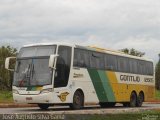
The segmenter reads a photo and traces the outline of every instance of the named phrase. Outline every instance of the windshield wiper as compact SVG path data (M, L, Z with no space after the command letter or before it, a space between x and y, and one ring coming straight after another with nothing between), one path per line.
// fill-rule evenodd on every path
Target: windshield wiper
M29 63L26 73L24 73L24 78L23 76L22 80L19 81L19 86L22 87L24 83L24 81L28 81L26 80L31 78L30 77L31 67L30 69L31 65Z
M31 64L29 64L28 69L26 74L26 78L30 78L31 68Z

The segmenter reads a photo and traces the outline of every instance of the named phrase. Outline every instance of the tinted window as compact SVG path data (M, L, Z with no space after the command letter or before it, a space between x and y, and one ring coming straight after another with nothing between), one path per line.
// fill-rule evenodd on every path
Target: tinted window
M91 68L104 69L105 68L104 61L104 54L96 52L90 52L90 66Z
M138 63L138 73L141 74L146 74L146 70L145 61L139 60Z
M128 59L129 58L122 57L118 56L120 57L117 57L118 63L118 71L123 72L129 72Z
M146 63L145 66L146 71L146 75L153 75L153 63L149 62L144 62Z
M116 72L117 68L117 57L112 55L107 54L106 56L105 54L105 69L110 70L115 70Z
M77 67L89 67L89 55L87 50L75 49L74 54L74 66Z
M134 73L134 74L138 73L138 67L137 69L138 65L137 60L135 59L129 59L129 63L130 73Z
M134 59L130 58L124 57L113 55L100 53L98 52L89 51L81 49L75 49L74 54L74 66L79 67L83 67L99 69L103 69L116 71L130 73L136 74L153 75L153 64L154 63L141 60Z

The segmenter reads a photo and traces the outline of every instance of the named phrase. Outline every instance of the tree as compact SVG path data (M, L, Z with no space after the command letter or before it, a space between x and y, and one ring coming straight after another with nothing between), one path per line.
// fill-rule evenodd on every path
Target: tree
M10 90L11 88L13 76L13 72L11 72L5 69L5 61L6 57L16 56L17 52L17 49L15 48L13 48L9 46L4 46L0 47L0 89L3 90Z
M160 90L160 53L159 55L159 60L157 64L156 63L155 73L155 77L156 85L156 89Z
M141 51L136 50L133 48L130 49L127 48L119 50L123 52L126 54L132 55L135 56L142 57L146 54L143 52L139 52Z

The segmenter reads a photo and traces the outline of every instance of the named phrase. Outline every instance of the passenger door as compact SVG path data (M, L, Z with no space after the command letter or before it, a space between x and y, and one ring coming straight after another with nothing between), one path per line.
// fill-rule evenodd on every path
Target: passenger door
M70 71L71 61L71 47L65 46L59 46L58 50L58 54L59 56L57 57L56 68L55 75L54 84L54 88L62 87L66 87L68 83Z

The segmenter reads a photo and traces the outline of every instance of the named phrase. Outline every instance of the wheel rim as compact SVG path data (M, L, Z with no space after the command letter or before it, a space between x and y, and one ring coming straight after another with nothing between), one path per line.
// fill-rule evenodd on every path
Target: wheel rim
M82 96L80 92L76 92L76 94L74 96L74 103L77 108L81 108L82 106L82 97L81 99Z
M80 105L81 103L80 97L78 95L74 97L76 98L74 100L76 105Z

